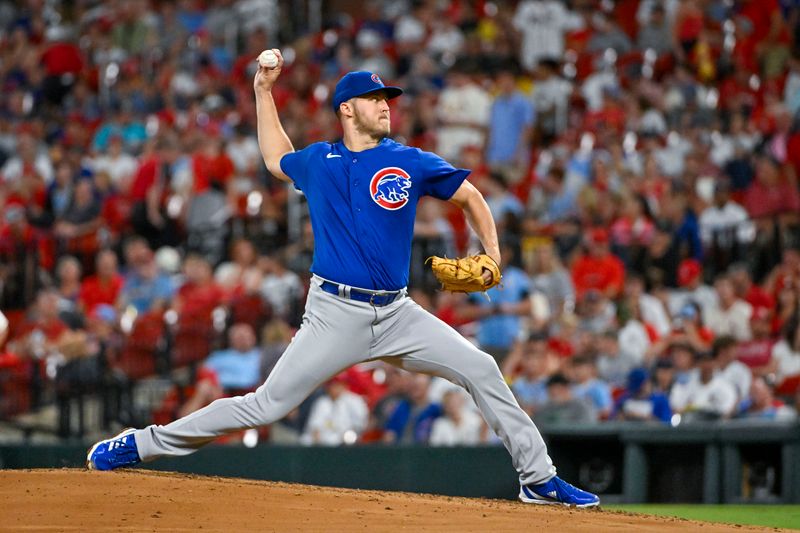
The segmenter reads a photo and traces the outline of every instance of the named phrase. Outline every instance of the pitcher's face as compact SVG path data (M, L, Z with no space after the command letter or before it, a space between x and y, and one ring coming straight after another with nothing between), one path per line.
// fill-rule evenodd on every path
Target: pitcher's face
M383 91L377 91L363 96L357 97L350 100L353 110L354 123L356 130L369 136L375 138L382 138L388 136L390 132L390 110L386 93Z

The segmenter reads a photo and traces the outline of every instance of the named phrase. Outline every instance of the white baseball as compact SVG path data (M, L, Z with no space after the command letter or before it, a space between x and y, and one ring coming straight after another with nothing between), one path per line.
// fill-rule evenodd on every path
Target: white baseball
M258 56L258 61L261 67L266 68L275 68L278 64L278 59L276 54L271 50L265 50Z

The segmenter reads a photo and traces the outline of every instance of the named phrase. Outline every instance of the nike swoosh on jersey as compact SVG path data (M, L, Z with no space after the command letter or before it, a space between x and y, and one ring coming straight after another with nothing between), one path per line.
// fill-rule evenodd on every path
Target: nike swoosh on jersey
M338 158L342 157L341 155L330 153L329 152L326 156L326 158Z

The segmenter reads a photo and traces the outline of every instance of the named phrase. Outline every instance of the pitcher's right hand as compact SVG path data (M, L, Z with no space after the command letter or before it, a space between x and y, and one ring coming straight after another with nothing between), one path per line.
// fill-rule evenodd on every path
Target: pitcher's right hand
M257 57L255 60L258 65L258 69L254 78L254 91L260 91L265 90L269 92L279 76L284 62L284 60L279 49L272 49L278 59L278 63L275 67L271 68L262 67L258 62Z

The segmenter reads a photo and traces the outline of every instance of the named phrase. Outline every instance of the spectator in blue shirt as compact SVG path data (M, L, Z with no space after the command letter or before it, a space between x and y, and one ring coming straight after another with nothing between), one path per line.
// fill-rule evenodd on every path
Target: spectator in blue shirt
M753 380L750 389L750 395L740 403L738 417L741 418L774 421L791 421L797 419L797 412L792 408L787 406L780 400L775 397L774 390L763 377L759 376Z
M108 121L101 125L96 132L92 142L93 149L98 152L105 152L108 148L111 138L115 136L122 137L127 152L137 152L148 137L144 123L137 117L134 114L130 103L116 104L117 108L116 113L110 117Z
M129 268L125 275L125 280L119 298L118 304L121 309L131 304L139 314L166 307L172 299L175 293L175 288L169 275L159 270L151 250L143 239L137 238L126 244L126 257Z
M530 277L521 269L510 264L504 268L502 285L490 289L485 293L472 293L469 297L469 305L461 311L461 318L478 319L477 339L481 349L492 355L501 364L515 341L519 338L522 328L522 317L530 315L531 307L529 296L530 292ZM502 257L513 258L513 252L507 244L502 246Z
M485 199L494 219L498 226L498 234L501 234L508 216L512 215L519 218L523 216L525 209L522 203L509 189L504 177L500 173L492 172L481 183L481 191L484 195Z
M577 195L566 187L564 170L560 167L554 165L531 192L530 205L532 212L536 215L540 225L545 226L568 222L567 221L578 215Z
M533 333L524 345L520 364L521 370L518 377L514 381L511 387L520 405L529 415L533 415L535 411L546 403L548 399L547 388L550 375L548 371L548 357L547 336L542 333Z
M667 396L660 392L653 392L649 374L645 368L636 368L631 371L628 376L626 389L614 404L614 418L622 420L643 421L658 421L670 424L672 414Z
M384 441L388 443L417 444L427 444L430 436L434 421L443 414L440 405L429 400L430 377L423 374L417 374L412 377L409 385L408 398L400 401L390 416L385 426Z
M197 381L194 385L194 394L178 409L177 416L183 417L196 411L228 393L236 393L257 387L263 380L261 373L261 352L256 347L256 336L251 326L244 323L236 323L228 331L229 348L212 352L207 359L203 367L198 372Z
M597 371L594 359L590 356L576 356L572 362L571 375L573 383L572 388L572 396L577 399L581 399L586 401L592 405L599 418L603 419L608 417L611 413L612 403L610 387L606 382L596 379Z
M498 93L491 107L486 155L487 162L492 170L499 172L512 182L517 181L527 167L531 134L535 119L535 111L532 102L516 88L515 65L509 64L500 69L496 78Z
M666 200L663 215L669 222L672 229L672 242L671 246L680 255L690 257L702 262L703 254L702 241L700 235L700 227L698 217L690 206L686 193L676 192Z
M206 368L213 370L216 374L220 385L224 390L241 390L252 389L261 384L261 352L256 346L256 336L251 326L244 323L236 323L229 329L229 349L213 351L204 364Z

